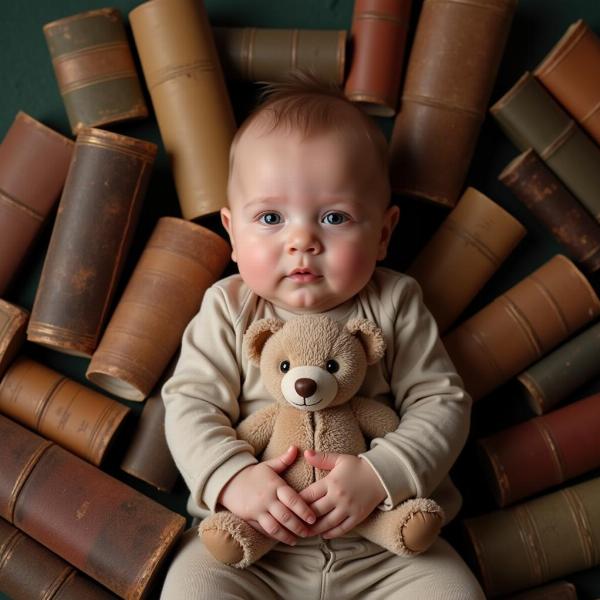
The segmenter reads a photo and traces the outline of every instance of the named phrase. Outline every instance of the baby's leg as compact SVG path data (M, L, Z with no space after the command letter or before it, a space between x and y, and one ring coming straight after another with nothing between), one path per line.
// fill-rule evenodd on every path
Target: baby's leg
M249 570L236 569L217 562L203 546L197 532L197 528L193 527L185 533L170 565L162 589L161 600L235 600L275 600L277 596L266 583Z

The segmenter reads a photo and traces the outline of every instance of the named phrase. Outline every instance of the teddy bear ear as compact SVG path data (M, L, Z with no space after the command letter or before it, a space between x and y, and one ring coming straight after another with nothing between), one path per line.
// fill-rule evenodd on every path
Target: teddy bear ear
M368 365L374 364L384 356L385 350L385 341L381 329L372 322L366 319L357 318L349 321L346 325L347 330L360 341L365 351Z
M265 344L270 337L277 331L283 327L284 323L282 320L273 318L265 318L254 322L246 331L244 335L243 342L246 353L250 362L258 365L260 362L260 357Z

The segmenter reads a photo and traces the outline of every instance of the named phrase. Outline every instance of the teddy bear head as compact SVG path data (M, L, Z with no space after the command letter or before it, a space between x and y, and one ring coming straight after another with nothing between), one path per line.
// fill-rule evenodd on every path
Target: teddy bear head
M365 319L353 319L343 326L325 315L302 315L286 322L276 319L261 319L250 326L244 336L244 345L249 361L259 366L263 383L271 395L279 402L288 403L300 410L315 411L347 402L357 393L365 377L367 366L378 361L384 354L385 344L382 332L375 324Z

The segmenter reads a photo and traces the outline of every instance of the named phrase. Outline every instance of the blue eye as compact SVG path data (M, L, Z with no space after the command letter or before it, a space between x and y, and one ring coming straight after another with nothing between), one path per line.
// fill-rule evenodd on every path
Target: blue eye
M339 225L344 223L348 221L348 217L344 214L339 212L330 212L323 217L322 222L331 225Z
M273 212L268 212L262 214L259 219L260 222L267 225L273 225L280 224L282 220L280 214Z

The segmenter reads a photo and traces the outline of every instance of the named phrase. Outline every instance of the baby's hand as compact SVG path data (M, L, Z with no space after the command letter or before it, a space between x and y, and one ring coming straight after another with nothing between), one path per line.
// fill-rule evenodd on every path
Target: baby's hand
M219 498L219 503L263 533L279 541L294 546L297 536L304 537L308 535L307 523L314 523L316 519L315 514L301 498L299 494L278 475L294 463L298 449L292 445L283 455L245 468L235 475L224 487Z
M320 535L324 538L334 538L345 534L365 519L386 497L386 491L371 466L364 460L352 455L331 453L320 453L308 449L304 454L305 458L313 467L330 471L325 477L313 483L300 493L301 498L308 503L319 519L309 531L309 535Z

